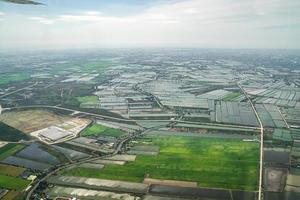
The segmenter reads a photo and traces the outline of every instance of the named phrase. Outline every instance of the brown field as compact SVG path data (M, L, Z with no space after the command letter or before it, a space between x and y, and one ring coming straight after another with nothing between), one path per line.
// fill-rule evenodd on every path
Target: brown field
M43 110L29 110L27 111L22 111L6 112L0 115L0 121L1 121L11 126L24 132L25 133L31 133L31 132L39 130L55 124L60 124L70 119L69 117L61 116L49 111Z
M19 194L19 192L18 191L14 191L12 190L8 192L2 199L3 200L12 200L16 198Z
M25 168L12 166L13 165L0 164L0 174L9 175L7 176L12 176L16 177L23 173L26 169Z
M171 186L188 187L195 187L196 189L197 185L197 182L180 181L170 180L164 180L148 178L145 178L143 182L143 183L148 184L155 184Z

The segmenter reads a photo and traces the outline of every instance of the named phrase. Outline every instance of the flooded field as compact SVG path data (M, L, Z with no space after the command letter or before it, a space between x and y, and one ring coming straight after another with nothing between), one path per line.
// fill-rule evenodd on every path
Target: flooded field
M35 170L40 170L42 171L50 168L54 166L47 164L30 160L13 156L11 156L0 162L6 163L4 164L9 164L23 167Z
M47 163L53 165L59 164L59 160L54 156L47 152L41 149L40 145L35 144L31 144L31 145L27 147L21 151L16 154L17 157L19 157L36 161L44 163Z

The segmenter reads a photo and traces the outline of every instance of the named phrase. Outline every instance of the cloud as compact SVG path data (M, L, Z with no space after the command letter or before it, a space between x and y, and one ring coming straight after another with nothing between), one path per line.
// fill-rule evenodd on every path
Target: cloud
M2 16L6 14L4 12L0 12L0 16Z
M32 20L37 21L42 24L46 25L50 25L54 24L54 20L49 19L44 17L31 17L28 19Z
M268 29L267 26L274 27L290 27L290 24L296 24L300 16L298 11L300 7L300 1L288 0L242 0L175 0L173 1L163 1L159 4L151 4L151 6L137 12L133 12L124 16L108 14L103 9L103 13L96 10L83 10L76 12L66 12L47 17L43 16L36 16L30 17L31 20L46 25L52 24L54 26L38 26L37 24L25 23L23 19L20 19L20 23L30 28L22 28L29 33L25 41L29 42L31 37L33 42L48 45L44 38L47 37L47 41L54 45L70 46L109 47L134 47L138 46L163 47L240 47L244 48L255 47L274 47L284 44L292 46L297 44L293 41L299 40L299 28L294 28L292 32L276 29ZM13 36L7 34L7 40Z

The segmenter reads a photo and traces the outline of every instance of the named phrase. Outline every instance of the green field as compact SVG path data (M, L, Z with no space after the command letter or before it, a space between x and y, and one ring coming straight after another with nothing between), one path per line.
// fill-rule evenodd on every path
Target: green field
M4 188L16 190L21 190L25 189L30 182L30 181L25 180L18 178L10 176L2 175L0 173L0 188Z
M0 148L0 160L2 160L12 155L13 155L25 147L24 145L18 144L8 144L4 146L5 147Z
M30 76L28 74L20 73L17 73L13 74L0 74L0 84L5 84L13 82L22 81L28 79Z
M27 140L30 138L27 135L19 130L12 127L0 121L0 140L5 141L9 141L16 142L20 140Z
M120 130L111 128L96 124L93 124L92 126L87 129L83 132L80 134L83 136L95 136L99 135L104 136L118 137L125 134L126 133Z
M233 92L235 93L232 93L226 96L221 100L226 101L231 101L231 100L236 98L240 96L242 94L238 92Z
M257 182L259 162L259 147L258 143L244 142L239 140L191 137L169 136L146 136L149 137L139 141L139 145L156 145L160 146L160 154L155 156L138 155L135 162L129 162L122 166L110 165L105 166L102 170L97 171L83 168L72 169L64 172L67 175L101 178L132 181L137 182L142 182L146 174L151 178L176 180L193 181L197 182L200 187L227 188L249 190L257 190Z
M99 72L103 72L109 67L113 65L111 61L107 60L101 60L92 62L84 63L82 69L85 72L89 72L94 71Z
M77 101L79 101L81 103L97 103L99 102L99 98L96 96L84 96L82 97L76 97Z

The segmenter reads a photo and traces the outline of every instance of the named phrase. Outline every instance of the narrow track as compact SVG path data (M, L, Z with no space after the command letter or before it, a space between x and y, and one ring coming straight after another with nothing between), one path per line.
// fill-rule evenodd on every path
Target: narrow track
M263 200L263 153L264 131L263 125L259 116L251 99L249 96L238 82L237 84L240 89L244 94L248 100L254 112L259 123L260 129L260 138L261 136L260 143L260 160L259 177L259 185L258 196L258 200Z

